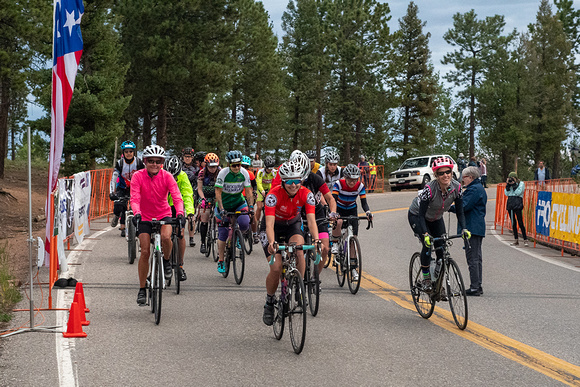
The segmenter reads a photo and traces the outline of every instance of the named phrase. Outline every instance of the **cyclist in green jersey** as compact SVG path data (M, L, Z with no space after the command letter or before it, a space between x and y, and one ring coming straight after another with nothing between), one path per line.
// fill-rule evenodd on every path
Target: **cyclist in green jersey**
M172 174L176 181L183 199L185 212L190 222L195 212L195 209L193 205L193 189L189 179L187 173L183 171L181 162L177 156L173 156L166 159L164 165L164 169ZM179 253L179 269L177 270L178 280L184 282L187 278L186 274L183 268L185 248L184 229L181 229L181 234L178 239ZM171 195L169 193L168 200L172 210L172 217L176 217L175 209Z
M236 150L231 150L226 155L226 160L229 166L221 170L216 180L215 187L216 201L215 214L218 224L218 272L223 273L225 272L224 256L226 244L229 232L229 220L226 216L226 212L247 211L253 211L253 193L248 172L241 167L242 153ZM250 217L247 215L241 215L237 219L240 230L244 232L249 229ZM242 193L244 190L246 194L247 202Z

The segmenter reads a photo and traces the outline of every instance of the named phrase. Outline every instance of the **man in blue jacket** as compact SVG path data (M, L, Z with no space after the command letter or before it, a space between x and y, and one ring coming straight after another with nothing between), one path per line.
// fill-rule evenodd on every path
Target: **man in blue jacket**
M482 285L482 241L485 236L486 224L485 220L487 199L487 195L479 178L480 174L479 168L472 166L464 169L462 175L463 189L463 203L466 222L466 228L471 231L470 247L466 245L466 257L469 268L471 287L465 291L468 296L479 296L483 294ZM458 233L461 233L462 229L458 228ZM454 208L450 209L453 213Z

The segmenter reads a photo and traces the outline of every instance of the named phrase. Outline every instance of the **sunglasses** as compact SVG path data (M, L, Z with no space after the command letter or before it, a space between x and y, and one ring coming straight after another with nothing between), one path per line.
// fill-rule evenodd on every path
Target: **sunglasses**
M284 180L284 183L288 185L297 185L301 184L301 180L297 179L293 179L289 180Z
M132 153L135 151L132 149L125 149L124 152L128 152Z
M164 161L162 160L157 160L147 159L146 163L151 164L163 165L164 163Z
M448 174L446 175L450 175L453 172L450 170L446 171L437 172L437 176L442 176Z
M235 164L230 164L231 169L232 168L236 168L241 167L241 163L237 163Z

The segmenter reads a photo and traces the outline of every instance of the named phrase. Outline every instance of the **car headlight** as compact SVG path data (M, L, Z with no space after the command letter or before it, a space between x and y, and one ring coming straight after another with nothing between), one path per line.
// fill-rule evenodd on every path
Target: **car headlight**
M411 171L410 174L412 176L416 176L420 175L420 171Z

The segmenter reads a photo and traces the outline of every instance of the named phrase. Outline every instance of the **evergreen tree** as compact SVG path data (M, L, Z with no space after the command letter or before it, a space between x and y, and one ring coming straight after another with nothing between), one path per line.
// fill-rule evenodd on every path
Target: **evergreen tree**
M398 107L400 119L400 123L394 131L392 144L393 150L400 152L403 160L411 155L427 153L435 141L435 131L431 121L436 113L437 80L433 73L433 67L431 61L431 54L428 46L430 33L422 33L426 23L421 21L418 17L418 7L414 2L410 2L405 16L399 20L400 28L394 42L394 53L398 60L391 62L398 67L394 72L394 92Z
M449 72L445 77L449 82L465 88L459 92L459 97L468 102L470 130L469 151L469 157L473 157L475 152L476 102L478 89L482 81L487 60L500 48L508 44L515 37L515 31L505 37L501 35L505 24L503 16L498 15L487 17L483 20L478 20L474 9L464 14L457 13L453 17L453 27L443 35L447 43L458 49L444 56L442 63L454 65L455 69Z

